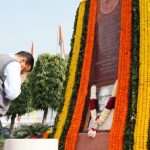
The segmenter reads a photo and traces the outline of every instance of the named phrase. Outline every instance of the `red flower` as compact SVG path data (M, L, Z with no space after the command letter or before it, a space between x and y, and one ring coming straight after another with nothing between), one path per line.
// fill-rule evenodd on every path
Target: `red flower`
M30 137L32 138L30 139L37 139L39 137L35 135L34 135Z

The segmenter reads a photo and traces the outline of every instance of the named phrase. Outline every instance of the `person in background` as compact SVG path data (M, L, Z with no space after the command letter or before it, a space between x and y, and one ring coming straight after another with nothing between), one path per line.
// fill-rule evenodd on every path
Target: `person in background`
M14 55L12 54L0 54L0 117L4 116L8 110L9 108L10 102L15 99L20 95L21 91L21 84L25 81L26 77L26 73L31 71L33 68L34 63L34 59L32 55L28 52L24 51L20 51Z

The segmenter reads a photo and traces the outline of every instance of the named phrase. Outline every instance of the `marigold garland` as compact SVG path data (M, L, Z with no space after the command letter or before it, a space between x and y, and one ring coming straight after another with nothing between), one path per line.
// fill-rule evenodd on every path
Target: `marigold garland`
M149 127L150 111L150 37L150 1L148 0L141 0L139 1L140 11L140 53L139 57L140 61L139 74L138 96L137 109L136 122L135 126L134 139L134 150L147 150L148 148L147 141L148 143L148 131Z
M66 140L65 145L65 150L75 150L77 138L78 136L78 132L79 130L82 117L82 113L84 108L85 100L87 93L88 86L90 73L91 63L93 50L94 40L95 25L96 21L97 4L97 0L91 0L90 5L89 11L88 28L87 34L86 45L85 51L83 64L81 77L79 90L78 93L77 100L73 116L70 127L68 131Z
M86 39L87 27L88 18L89 4L90 4L88 0L87 2L86 0L85 11L83 22L83 27L81 28L83 28L80 46L80 51L78 61L76 73L75 78L75 83L73 88L72 95L68 111L68 114L66 120L65 125L62 132L61 136L59 140L59 150L64 150L65 142L67 134L67 132L69 128L74 109L76 103L77 95L79 87L81 74L83 61L84 52L86 43Z
M81 4L80 2L79 13L76 30L75 39L73 50L71 63L70 66L69 74L66 90L64 104L61 114L59 116L56 132L54 136L54 138L58 138L59 139L61 135L66 119L68 112L68 108L70 103L70 99L72 94L72 90L75 80L75 75L77 67L77 63L79 54L80 47L80 43L82 31L83 19L85 8L85 2L82 2Z
M150 149L150 118L149 121L149 125L148 138L147 145L148 149L147 147L148 150Z
M109 149L112 150L122 150L123 148L123 134L125 126L127 112L128 104L129 87L130 73L130 61L131 37L131 0L122 0L121 11L121 29L120 42L119 59L119 63L118 68L119 66L118 75L118 86L116 100L115 106L114 113L113 121L111 130L110 135Z

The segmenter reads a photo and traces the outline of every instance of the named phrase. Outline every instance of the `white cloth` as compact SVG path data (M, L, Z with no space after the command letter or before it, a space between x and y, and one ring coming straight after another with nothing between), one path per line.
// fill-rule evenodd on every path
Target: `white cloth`
M10 100L13 100L17 98L21 92L21 79L20 75L21 71L21 67L19 63L17 62L13 62L9 63L6 67L4 71L4 76L5 74L6 78L4 82L4 90L6 95L4 96Z

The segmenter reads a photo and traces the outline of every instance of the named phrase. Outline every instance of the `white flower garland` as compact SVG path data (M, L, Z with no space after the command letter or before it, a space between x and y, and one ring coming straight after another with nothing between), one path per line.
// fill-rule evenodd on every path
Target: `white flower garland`
M94 84L91 88L90 104L90 108L91 118L94 123L94 127L89 130L88 133L88 137L90 137L94 138L96 136L96 132L99 126L103 124L109 115L109 114L111 110L114 106L115 100L112 101L114 102L110 102L113 104L109 105L109 107L106 106L99 117L97 114L96 107L96 100L97 102L96 95L96 87ZM116 95L118 81L116 79L116 81L113 88L111 96L109 100L115 99ZM108 102L107 105L109 102L108 100Z

